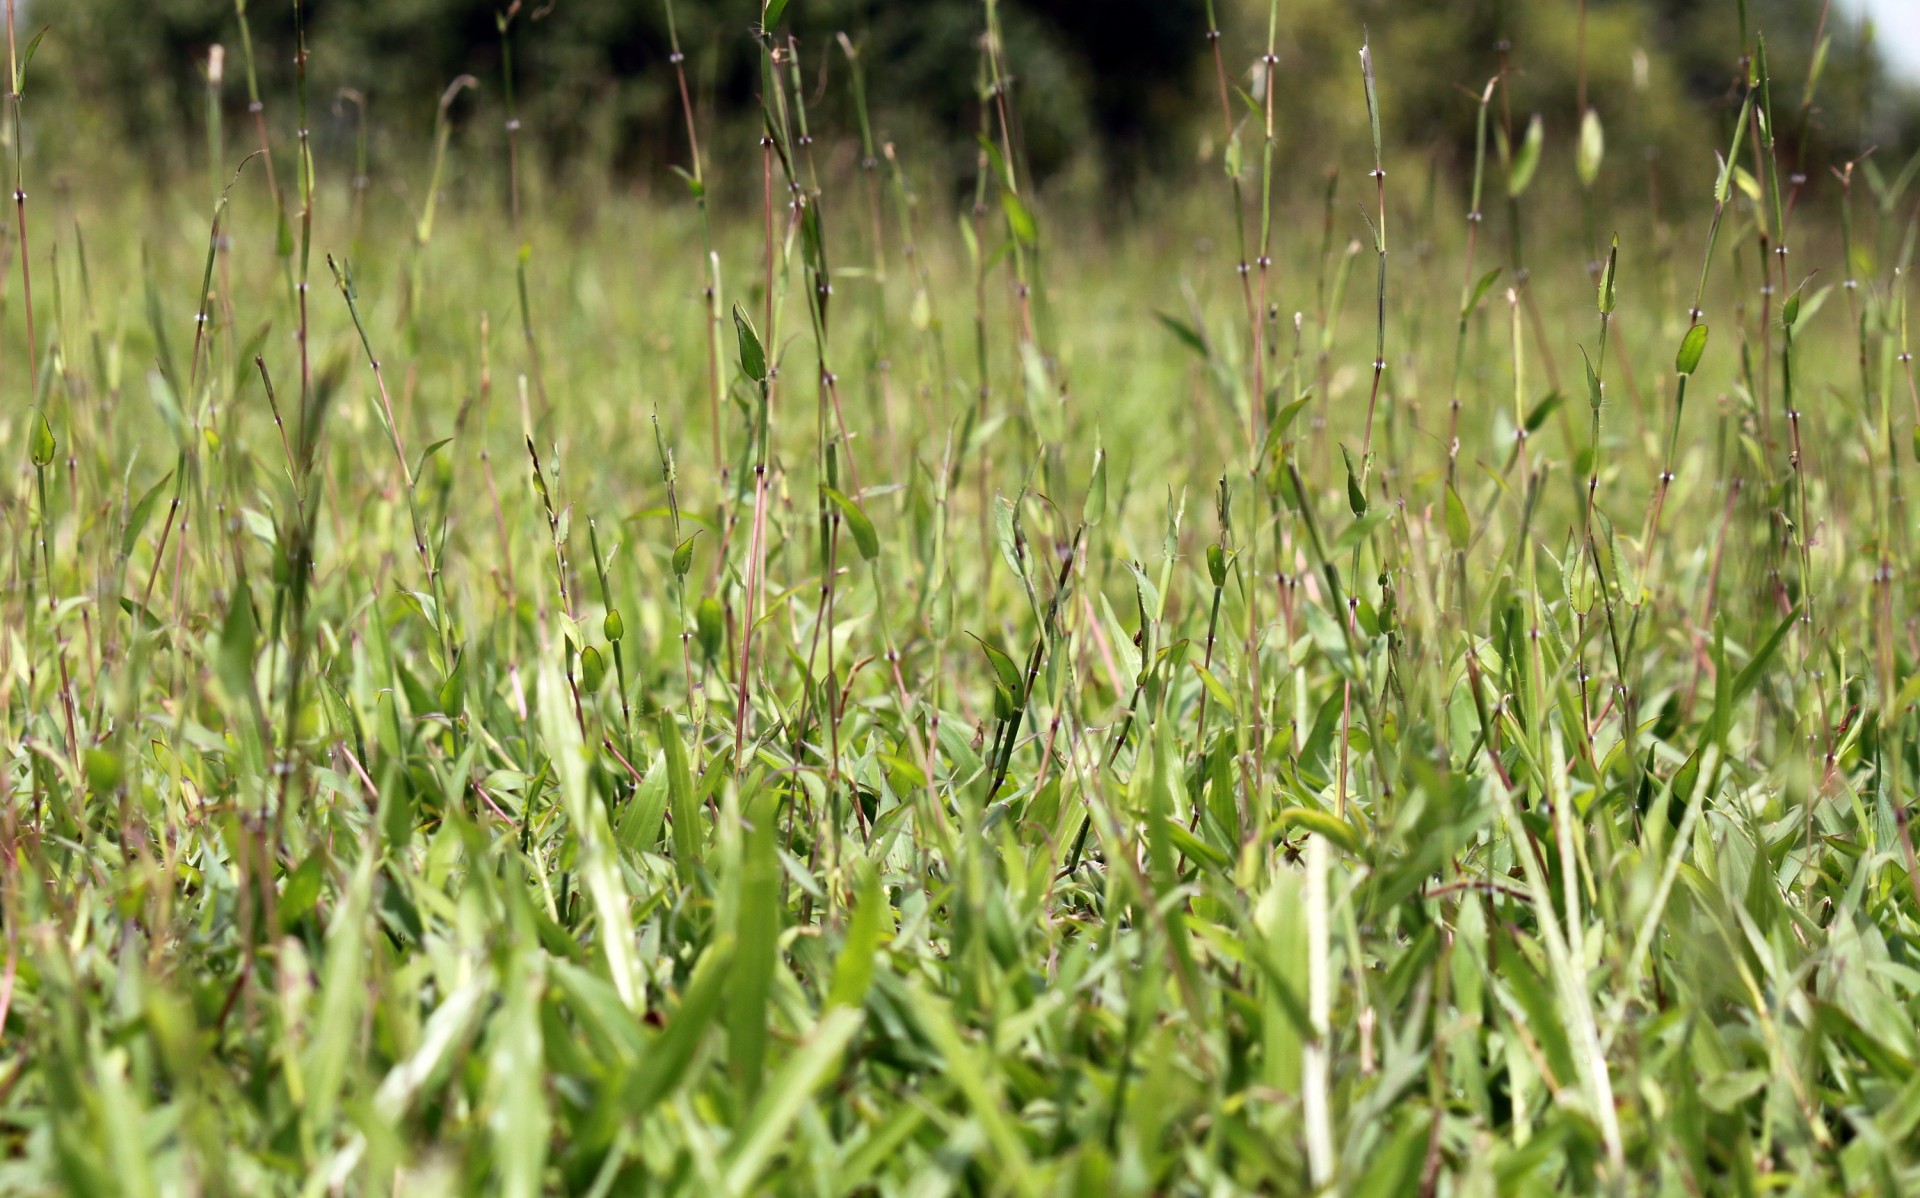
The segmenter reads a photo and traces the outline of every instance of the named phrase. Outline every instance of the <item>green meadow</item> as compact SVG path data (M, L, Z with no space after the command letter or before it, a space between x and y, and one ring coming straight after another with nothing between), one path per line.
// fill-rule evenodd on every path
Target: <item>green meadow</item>
M1421 60L1353 18L1317 105L1341 121L1301 130L1277 4L1199 48L1194 132L1152 185L1035 170L1000 2L972 11L979 40L950 70L978 84L959 156L888 132L857 38L798 40L773 0L728 35L758 60L747 115L712 116L691 55L658 65L676 125L644 181L555 164L496 77L410 100L433 123L404 154L306 78L306 26L265 33L239 4L163 172L69 117L44 4L9 22L0 356L0 1191L30 1195L1897 1194L1920 1188L1920 874L1908 818L1920 777L1915 570L1920 407L1908 332L1919 162L1862 145L1813 164L1809 130L1855 102L1822 77L1844 30L1782 48L1743 6L1725 5L1722 95L1664 185L1602 109L1692 105L1666 71L1629 97L1578 53L1583 108L1545 122L1511 94L1525 74ZM1463 138L1450 158L1394 127L1402 79L1447 77ZM543 36L517 4L499 19L507 51Z

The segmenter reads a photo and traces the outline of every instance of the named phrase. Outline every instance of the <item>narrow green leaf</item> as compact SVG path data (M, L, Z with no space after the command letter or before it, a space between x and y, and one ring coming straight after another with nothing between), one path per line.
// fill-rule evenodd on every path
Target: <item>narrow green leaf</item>
M1616 287L1619 242L1617 234L1613 239L1609 254L1603 268L1598 291L1598 310L1605 315L1611 315L1615 309L1617 301Z
M1022 681L1019 667L1010 656L979 637L969 633L980 646L989 660L1000 684L1016 694L1022 690Z
M733 317L736 329L739 362L743 372L753 381L764 385L767 380L767 367L765 353L760 339L750 319L738 303L733 306Z
M1463 319L1475 311L1485 295L1501 274L1503 268L1496 267L1482 275L1473 288L1467 303L1463 306L1461 314Z
M130 554L159 500L163 489L174 475L170 470L132 506L129 512L126 524L122 531L121 552L123 556Z
M1159 619L1161 611L1161 596L1158 588L1136 561L1127 561L1125 565L1134 578L1136 586L1136 594L1143 620L1152 621Z
M1535 114L1529 122L1522 143L1514 154L1509 170L1508 193L1510 197L1517 198L1525 192L1532 181L1540 160L1544 139L1544 124L1541 115Z
M1448 485L1446 491L1444 519L1450 542L1456 551L1466 551L1471 541L1472 528L1467 510L1457 491L1452 485Z
M822 490L841 512L863 560L871 562L878 557L880 546L875 527L858 504L837 490L823 485Z
M1376 162L1380 159L1382 152L1382 134L1374 68L1370 48L1370 42L1363 36L1363 44L1359 52L1363 74L1363 83L1369 120L1372 145ZM1269 86L1272 82L1272 77L1269 73Z
M1528 413L1526 419L1526 429L1530 434L1538 431L1555 410L1564 402L1564 394L1554 390L1541 399Z
M996 495L994 503L994 522L996 542L1002 558L1016 577L1024 579L1027 575L1027 567L1020 545L1017 508L1013 502L1006 499L1004 495Z
M1730 707L1739 705L1761 679L1769 663L1781 646L1795 623L1799 620L1802 608L1797 605L1773 631L1765 642L1755 651L1747 664L1734 679L1730 695Z
M27 69L43 39L51 29L50 25L44 27L27 43L14 76L14 89L17 94L24 94L24 82Z
M1183 344L1204 360L1210 356L1210 352L1203 337L1193 326L1165 312L1154 312L1155 317Z
M1090 527L1098 526L1104 518L1107 504L1107 457L1103 449L1096 448L1091 479L1083 509L1083 521Z
M1010 230L1015 238L1023 245L1031 246L1037 242L1037 226L1031 212L1016 192L1003 189L1000 194Z
M1357 518L1365 516L1369 506L1367 497L1365 463L1357 465L1351 452L1343 443L1340 448L1345 470L1347 495L1350 509Z

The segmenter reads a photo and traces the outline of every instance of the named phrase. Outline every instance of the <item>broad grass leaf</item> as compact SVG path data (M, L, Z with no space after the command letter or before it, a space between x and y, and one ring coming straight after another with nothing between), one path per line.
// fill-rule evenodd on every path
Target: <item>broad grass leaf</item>
M341 901L335 905L326 936L324 957L320 972L319 1014L312 1027L302 1066L307 1099L302 1117L317 1134L330 1129L351 1061L360 1057L359 1031L366 990L363 980L365 965L365 935L372 926L369 916L373 878L382 853L371 836L362 843L361 855ZM392 788L383 788L374 820L377 827L391 798Z
M737 947L729 984L725 1015L729 1052L729 1068L743 1098L751 1100L763 1086L768 1033L769 997L778 960L778 941L784 922L780 891L780 870L777 847L781 791L772 785L763 785L744 802L744 855L731 882L734 937Z
M576 1023L580 1040L604 1068L624 1070L636 1065L646 1051L647 1043L639 1021L625 1006L609 982L582 966L560 959L547 962L546 969L555 991Z
M1201 839L1176 822L1167 824L1164 830L1171 845L1182 855L1195 864L1211 872L1224 876L1230 872L1234 860L1228 854Z
M661 713L657 725L663 748L672 823L672 842L674 866L683 886L694 885L704 846L704 820L689 768L687 752L677 720L671 713Z
M1296 828L1321 835L1349 854L1360 855L1361 847L1358 837L1351 825L1330 813L1317 809L1296 806L1282 809L1277 822L1284 828Z
M612 981L629 1007L637 1006L640 998L629 913L630 896L617 865L606 805L593 793L589 771L589 750L576 723L569 691L557 663L550 658L541 664L537 678L538 728L544 739L560 785L562 805L575 837L578 885L591 905L597 925L596 945L604 955Z
M278 915L283 934L291 931L313 910L320 896L325 876L325 854L317 850L308 856L287 878L282 887Z
M854 867L855 896L847 932L834 972L827 998L827 1006L859 1007L863 1003L874 972L874 957L893 924L893 911L878 870L871 860L861 858Z
M493 1021L493 1043L487 1059L489 1123L498 1178L498 1192L505 1198L535 1198L543 1192L542 1178L548 1154L550 1115L546 1100L546 1087L531 1081L540 1077L545 1068L538 999L546 984L537 956L524 953L514 967L502 970L506 1002Z
M1427 1152L1431 1122L1410 1105L1402 1109L1398 1128L1384 1145L1356 1164L1364 1170L1351 1191L1353 1198L1395 1198L1418 1191L1423 1159Z
M974 634L968 633L980 646L994 669L999 685L1015 693L1019 693L1022 688L1022 677L1019 667L1009 655Z
M637 1118L679 1088L709 1029L716 1023L726 998L725 992L735 951L734 937L724 933L709 943L702 953L683 992L679 1006L667 1020L664 1030L648 1045L640 1067L631 1075L624 1097L624 1106Z
M244 576L238 582L231 597L219 640L218 661L222 682L236 698L250 694L253 689L253 668L257 647L258 629L249 586Z
M1204 665L1197 661L1188 662L1200 678L1208 693L1230 718L1238 719L1238 709L1231 693L1216 675Z
M727 1152L724 1177L728 1194L754 1193L756 1184L812 1097L837 1070L847 1046L863 1024L860 1011L837 1008L824 1015L801 1046L767 1084L758 1102L749 1110Z
M616 837L624 851L629 855L653 851L658 845L668 804L670 789L664 753L658 756L621 811L616 827Z

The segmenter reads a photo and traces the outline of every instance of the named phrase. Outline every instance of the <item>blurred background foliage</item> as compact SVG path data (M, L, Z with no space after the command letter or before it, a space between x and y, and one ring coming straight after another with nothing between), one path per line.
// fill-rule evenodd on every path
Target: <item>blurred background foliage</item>
M1741 54L1764 32L1796 119L1780 131L1819 188L1828 167L1873 146L1882 169L1920 144L1920 100L1890 77L1861 24L1815 0L1590 0L1585 29L1586 94L1607 131L1609 188L1693 187L1713 174L1713 148L1736 100ZM1457 171L1471 159L1475 94L1505 63L1513 73L1509 112L1516 129L1537 111L1547 128L1547 160L1570 168L1580 112L1579 0L1284 0L1275 37L1284 88L1274 97L1284 148L1316 177L1338 146L1364 141L1355 54L1364 27L1373 39L1388 137L1419 152L1425 169ZM1206 0L1001 0L1029 162L1041 179L1136 187L1219 151L1223 126L1208 45ZM513 71L530 147L556 165L648 185L687 156L662 0L531 0L511 25ZM215 43L228 47L223 103L232 119L246 119L234 0L33 0L28 21L52 27L32 77L34 98L73 117L69 136L118 139L160 172L192 166L176 160L205 116L207 55ZM315 136L324 150L352 144L360 110L339 100L344 88L365 97L375 156L411 155L431 132L436 100L450 79L471 73L481 85L460 102L461 137L497 140L502 101L500 0L307 0ZM854 152L839 32L861 46L882 135L957 190L970 184L981 79L955 63L978 62L982 0L793 0L785 19L798 39L816 122L843 157ZM752 121L758 84L751 35L759 0L681 0L677 27L704 126L725 129ZM249 10L269 114L291 121L292 0L254 0ZM1266 0L1217 0L1226 70L1245 88L1268 34ZM1823 23L1827 47L1818 106L1800 115L1797 96ZM751 154L752 138L721 137L713 145Z

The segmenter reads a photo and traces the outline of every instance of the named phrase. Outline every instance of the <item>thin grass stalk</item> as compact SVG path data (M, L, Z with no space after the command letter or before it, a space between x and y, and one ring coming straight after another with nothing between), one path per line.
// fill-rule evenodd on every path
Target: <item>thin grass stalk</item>
M708 199L708 183L698 135L696 114L688 83L673 1L663 0L669 35L670 56L686 130L691 166L687 181L699 214L702 238L702 271L705 277L702 291L706 330L709 412L714 470L718 476L724 471L722 408L723 390L721 379L723 302L719 257L714 245Z

